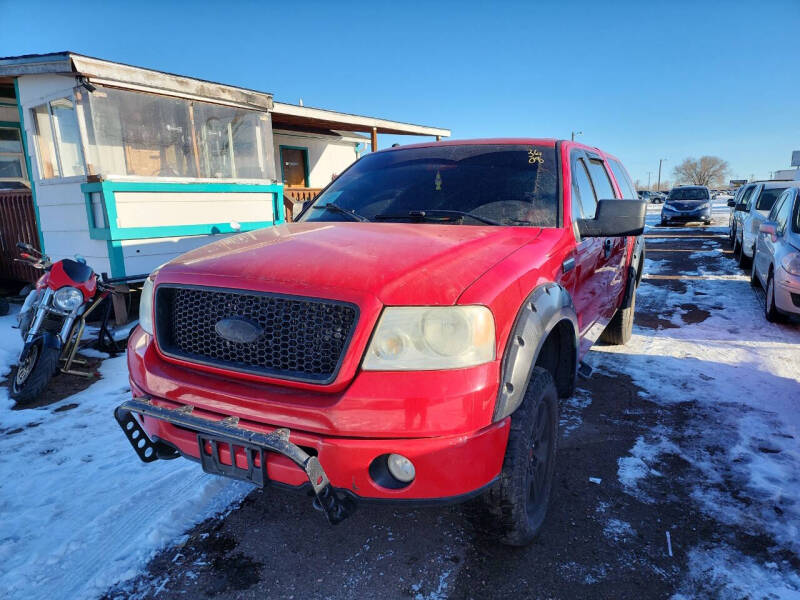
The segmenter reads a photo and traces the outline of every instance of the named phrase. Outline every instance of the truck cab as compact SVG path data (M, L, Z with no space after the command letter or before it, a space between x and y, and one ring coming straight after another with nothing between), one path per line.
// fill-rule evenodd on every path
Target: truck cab
M477 499L507 544L530 543L544 523L555 468L559 400L572 395L580 362L595 341L623 344L631 337L636 289L642 273L645 203L639 200L621 161L598 149L574 142L545 139L494 139L438 142L389 149L364 156L322 191L295 222L228 238L179 256L150 275L143 291L139 326L130 338L128 353L132 399L117 408L115 417L142 461L183 456L198 461L206 472L307 492L332 524L343 520L361 500L443 503Z

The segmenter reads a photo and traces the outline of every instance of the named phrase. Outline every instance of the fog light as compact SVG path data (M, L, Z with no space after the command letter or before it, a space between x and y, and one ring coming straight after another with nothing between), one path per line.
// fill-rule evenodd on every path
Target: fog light
M398 480L404 483L409 483L415 479L415 469L410 460L403 456L398 454L390 454L387 460L387 464L390 474Z

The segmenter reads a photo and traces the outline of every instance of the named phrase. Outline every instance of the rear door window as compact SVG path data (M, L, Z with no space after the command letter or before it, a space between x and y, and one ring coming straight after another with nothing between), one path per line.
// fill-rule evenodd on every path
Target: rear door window
M589 219L594 218L596 209L597 199L587 168L583 159L579 158L573 162L572 185L572 203L574 218L584 218Z
M756 205L756 210L767 212L771 210L776 200L787 188L764 188L758 198Z
M791 190L787 190L781 195L780 202L780 207L776 201L777 210L772 211L776 213L774 219L777 225L776 229L779 234L783 235L790 218L793 203L794 195Z
M626 170L622 164L615 160L609 160L608 163L612 171L622 193L622 197L626 199L637 199L637 195L634 189L634 187ZM649 196L649 193L645 195Z
M597 194L597 200L612 199L618 198L613 189L612 184L603 162L601 159L590 158L589 163L589 170L596 194Z

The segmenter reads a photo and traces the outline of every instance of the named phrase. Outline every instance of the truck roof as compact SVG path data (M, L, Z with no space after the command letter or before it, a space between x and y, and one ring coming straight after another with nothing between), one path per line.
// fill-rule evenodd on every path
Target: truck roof
M391 147L378 151L381 152L388 152L407 149L444 146L451 145L536 145L540 146L553 147L559 142L566 145L583 149L597 153L606 158L620 161L617 157L596 147L592 147L575 141L550 138L480 138L476 139L452 140L440 141L431 141L414 144Z

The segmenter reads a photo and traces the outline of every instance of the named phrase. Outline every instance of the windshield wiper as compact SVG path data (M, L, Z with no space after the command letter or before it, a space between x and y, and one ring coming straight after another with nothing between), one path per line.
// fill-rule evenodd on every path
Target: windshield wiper
M502 226L502 223L463 211L438 209L428 209L424 210L413 210L403 214L392 214L388 213L375 215L374 220L392 220L399 219L424 220L429 217L433 217L437 215L459 217L467 217L489 225ZM432 220L439 220L434 218Z
M369 222L369 219L359 214L354 211L346 209L332 202L328 202L328 203L320 205L314 205L310 208L317 209L326 209L345 215L349 217L353 220L361 222Z

